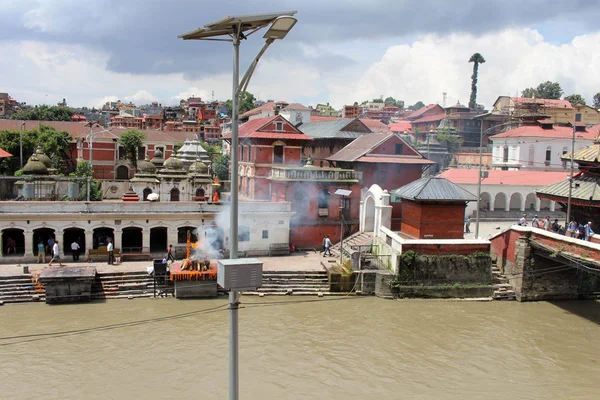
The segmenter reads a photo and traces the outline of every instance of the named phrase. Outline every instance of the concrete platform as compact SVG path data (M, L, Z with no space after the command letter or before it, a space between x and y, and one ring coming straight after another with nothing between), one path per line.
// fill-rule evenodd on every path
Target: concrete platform
M49 267L40 272L39 282L45 284L45 298L47 304L82 302L90 301L91 297L91 288L96 276L96 268L88 266L78 266L66 267Z

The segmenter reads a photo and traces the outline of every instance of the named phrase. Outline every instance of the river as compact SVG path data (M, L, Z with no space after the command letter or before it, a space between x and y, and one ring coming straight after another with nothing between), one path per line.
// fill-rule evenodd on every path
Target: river
M314 299L242 297L243 307L240 311L240 399L598 399L600 395L600 303L591 301L562 303L468 302L413 300L396 301L371 298ZM55 306L40 304L6 305L0 308L0 399L226 399L228 391L228 315L224 297L215 300L187 301L168 299L113 300L102 303ZM5 337L64 331L71 331L177 315L181 316L137 325L115 326L83 333L9 339Z

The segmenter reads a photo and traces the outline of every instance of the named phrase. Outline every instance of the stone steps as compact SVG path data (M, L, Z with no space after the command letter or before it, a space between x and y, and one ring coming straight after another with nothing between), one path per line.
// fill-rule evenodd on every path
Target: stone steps
M512 285L508 284L509 280L505 275L503 275L500 269L494 265L492 266L493 282L493 287L494 291L493 298L495 300L516 300L516 295L513 289Z

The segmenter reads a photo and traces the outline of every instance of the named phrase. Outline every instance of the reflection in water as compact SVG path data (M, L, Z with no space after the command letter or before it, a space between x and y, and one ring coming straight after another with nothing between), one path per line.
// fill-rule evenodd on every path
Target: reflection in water
M596 399L600 369L600 326L591 319L578 315L598 315L585 310L598 310L598 302L569 302L567 308L544 302L534 303L498 302L486 303L415 300L399 301L364 298L294 303L299 298L281 300L246 297L240 315L240 397L244 399L554 399ZM5 399L43 398L48 399L222 399L227 397L228 318L226 307L212 311L146 324L60 337L32 337L30 342L5 346L11 340L0 340L0 398ZM0 307L0 337L46 332L75 330L191 312L225 305L225 299L194 301L138 299L79 305L49 306L40 303Z

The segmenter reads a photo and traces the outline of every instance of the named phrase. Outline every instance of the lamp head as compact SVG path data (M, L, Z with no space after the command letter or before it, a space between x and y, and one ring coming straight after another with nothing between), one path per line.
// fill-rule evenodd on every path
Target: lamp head
M281 16L276 18L267 31L263 37L266 39L284 39L286 36L296 23L297 19L291 16Z

